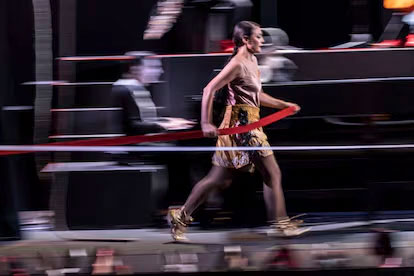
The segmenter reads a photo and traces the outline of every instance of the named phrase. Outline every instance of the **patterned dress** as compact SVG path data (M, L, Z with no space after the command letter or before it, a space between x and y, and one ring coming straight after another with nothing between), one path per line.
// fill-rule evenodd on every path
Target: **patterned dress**
M256 63L245 61L241 63L242 69L240 75L236 77L233 81L228 84L229 94L227 105L224 117L219 129L246 125L260 120L260 100L261 84L259 72ZM212 163L217 166L236 169L242 169L252 171L254 170L253 159L260 156L264 157L274 153L270 150L244 151L233 150L235 151L216 151L212 159ZM245 133L233 135L223 135L218 137L216 147L227 147L244 146L265 147L269 146L266 136L261 127Z

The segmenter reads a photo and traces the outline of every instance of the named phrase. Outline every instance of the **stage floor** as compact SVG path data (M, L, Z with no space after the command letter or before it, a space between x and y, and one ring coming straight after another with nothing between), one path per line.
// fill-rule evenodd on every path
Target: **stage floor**
M176 243L172 241L168 229L89 230L85 231L41 231L35 230L23 231L23 240L1 243L0 256L19 258L30 273L37 273L43 269L55 270L79 268L79 272L89 273L97 259L96 254L97 249L113 249L116 262L129 269L130 273L151 273L187 271L191 272L208 271L223 271L234 265L243 267L243 270L296 269L305 270L347 268L375 268L382 265L388 267L414 267L414 215L409 212L379 214L366 221L363 214L350 215L345 213L328 216L321 214L312 214L305 217L306 227L312 227L311 231L297 238L279 238L269 237L266 233L267 228L230 229L209 231L201 230L196 227L190 227L188 236L191 242L187 243ZM385 261L375 254L375 245L380 233L385 230L389 238L392 250ZM289 250L290 262L286 261L286 253L280 254L285 247Z

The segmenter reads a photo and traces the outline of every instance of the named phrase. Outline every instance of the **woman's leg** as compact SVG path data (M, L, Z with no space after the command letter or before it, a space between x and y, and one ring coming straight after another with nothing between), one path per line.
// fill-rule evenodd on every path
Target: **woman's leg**
M185 236L186 229L188 224L192 221L191 215L196 209L200 204L204 202L210 192L215 188L221 185L229 185L231 178L231 170L222 167L213 166L208 174L201 180L195 185L184 206L180 209L169 209L169 219L172 226L171 231L174 240L179 241L184 241L188 240Z
M264 182L268 187L264 189L264 194L265 200L270 201L267 203L273 203L274 208L269 208L271 209L275 208L275 214L274 218L276 219L275 228L276 231L271 231L267 233L270 235L279 235L287 237L297 236L302 234L310 230L310 228L297 228L303 221L299 220L293 220L287 216L285 203L283 191L281 183L281 174L280 169L275 159L274 154L266 157L259 157L255 160L255 164L262 174L264 179Z
M265 184L264 180L263 183L263 195L266 208L267 212L267 217L269 222L270 222L274 221L276 216L275 209L276 201L274 196L273 189Z
M287 217L285 202L283 191L281 183L281 172L279 167L273 154L265 157L259 157L255 158L254 163L261 173L266 187L264 187L264 198L268 209L268 213L273 215L272 219L276 219L276 221Z
M208 195L213 189L218 187L224 185L228 186L232 178L232 174L231 170L226 168L217 166L213 166L208 174L195 185L191 193L187 199L182 209L186 215L190 215L196 210L198 206L204 202Z

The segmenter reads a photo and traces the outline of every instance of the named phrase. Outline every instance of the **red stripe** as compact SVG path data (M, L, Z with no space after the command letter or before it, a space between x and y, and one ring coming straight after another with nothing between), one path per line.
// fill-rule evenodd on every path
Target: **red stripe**
M114 146L136 144L147 142L160 142L195 139L203 138L204 136L201 130L196 130L194 131L179 132L173 133L168 133L149 135L127 136L123 137L96 139L80 140L65 142L58 142L36 145L34 146ZM256 122L246 125L232 128L218 129L218 135L228 135L244 133L260 127L265 126L282 119L294 113L294 107L290 107L265 117ZM34 151L0 151L0 155L10 155L34 152Z
M117 60L132 60L137 58L133 56L87 56L83 57L79 56L77 57L65 57L59 58L59 60L66 61L98 61Z

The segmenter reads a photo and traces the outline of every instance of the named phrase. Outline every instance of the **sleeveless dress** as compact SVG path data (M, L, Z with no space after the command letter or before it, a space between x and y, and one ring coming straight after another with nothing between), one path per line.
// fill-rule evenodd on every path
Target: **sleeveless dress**
M239 126L249 124L260 120L260 98L261 88L260 74L258 70L257 65L252 62L243 61L241 64L241 73L232 81L228 85L229 95L225 112L224 117L219 129ZM256 157L265 157L274 153L270 150L244 151L235 150L233 151L216 151L212 159L213 165L227 168L248 170L253 172L254 168L253 159ZM246 133L231 135L225 135L219 136L216 145L218 147L253 146L256 147L265 147L270 146L264 133L262 128L258 128Z

